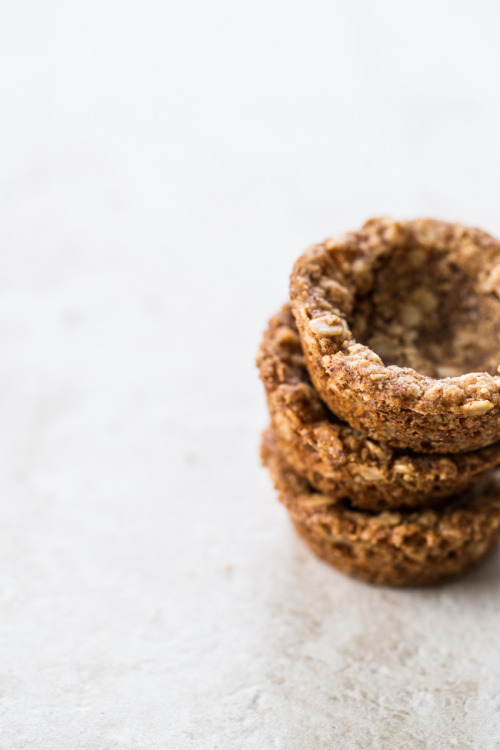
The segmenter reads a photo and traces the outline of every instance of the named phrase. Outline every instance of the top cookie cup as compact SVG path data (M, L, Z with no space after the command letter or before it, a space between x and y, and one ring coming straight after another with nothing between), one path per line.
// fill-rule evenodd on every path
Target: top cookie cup
M388 219L370 219L358 230L309 248L296 263L291 277L290 296L310 376L319 394L335 414L369 436L390 445L425 452L460 452L478 449L500 439L500 298L500 242L481 230L430 219L399 222Z

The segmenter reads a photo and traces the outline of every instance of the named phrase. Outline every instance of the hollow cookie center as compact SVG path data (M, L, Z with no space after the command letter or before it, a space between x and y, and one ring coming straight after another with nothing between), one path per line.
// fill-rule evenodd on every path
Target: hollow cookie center
M495 376L500 360L500 301L494 290L480 289L478 278L468 274L446 253L418 247L400 247L378 261L377 267L373 269L373 282L368 292L358 296L355 302L352 329L355 339L369 347L379 355L386 366L410 367L424 375L436 378L452 377L471 372L487 372Z

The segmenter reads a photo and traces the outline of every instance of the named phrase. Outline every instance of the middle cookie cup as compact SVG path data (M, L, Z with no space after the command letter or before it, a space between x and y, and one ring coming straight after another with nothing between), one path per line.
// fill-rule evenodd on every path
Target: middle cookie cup
M281 455L289 464L315 488L336 498L348 497L354 505L362 509L377 510L436 506L444 502L446 498L469 488L483 475L500 463L500 442L475 451L453 454L421 454L406 450L395 449L366 437L331 413L322 402L312 384L306 368L298 331L288 303L270 321L259 350L257 362L265 389L272 425Z

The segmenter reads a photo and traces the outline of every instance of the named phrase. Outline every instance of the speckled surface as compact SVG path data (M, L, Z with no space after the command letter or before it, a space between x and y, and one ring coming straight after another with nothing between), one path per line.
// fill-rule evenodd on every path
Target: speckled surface
M258 460L259 436L267 421L263 392L253 362L265 322L285 299L292 262L313 241L361 224L370 215L435 216L477 225L500 236L497 177L500 173L497 8L444 2L359 4L256 2L244 8L224 0L211 3L93 2L81 4L23 1L1 7L0 289L0 750L353 750L379 748L494 750L500 746L500 566L498 554L467 578L441 588L418 592L377 590L345 578L314 558L296 537Z

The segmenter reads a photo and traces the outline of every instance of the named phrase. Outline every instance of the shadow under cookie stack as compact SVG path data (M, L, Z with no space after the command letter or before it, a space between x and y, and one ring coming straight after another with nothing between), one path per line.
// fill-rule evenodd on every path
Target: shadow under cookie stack
M485 557L500 537L500 479L494 471L500 459L500 242L481 230L429 219L401 222L373 218L359 230L309 248L296 263L291 277L290 300L269 322L256 360L265 389L271 422L263 436L261 453L281 501L288 511L298 533L315 553L345 573L373 583L398 586L431 584L463 573Z

